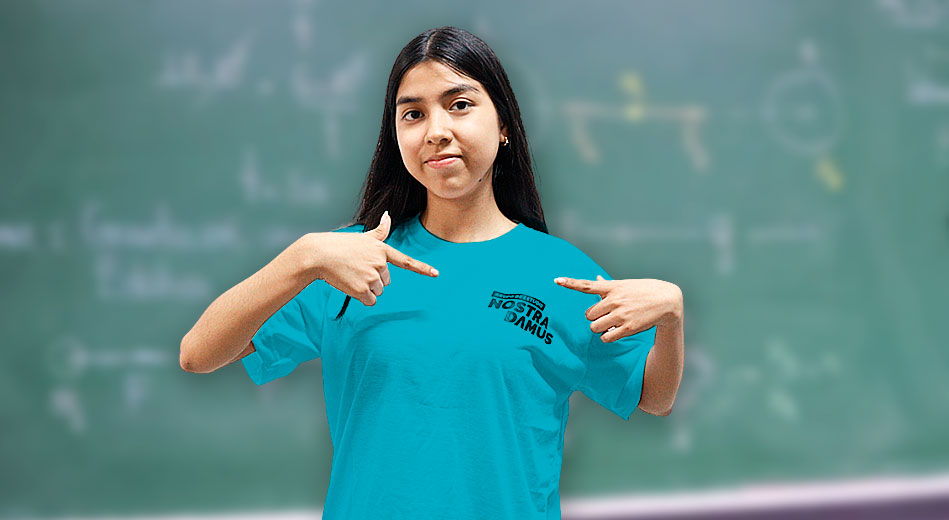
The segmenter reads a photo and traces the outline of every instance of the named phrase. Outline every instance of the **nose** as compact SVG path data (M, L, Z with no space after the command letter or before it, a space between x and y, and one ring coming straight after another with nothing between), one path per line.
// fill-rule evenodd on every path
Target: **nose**
M450 115L446 114L439 110L436 110L429 119L430 122L427 131L426 139L429 144L437 143L451 139L450 124L451 120Z

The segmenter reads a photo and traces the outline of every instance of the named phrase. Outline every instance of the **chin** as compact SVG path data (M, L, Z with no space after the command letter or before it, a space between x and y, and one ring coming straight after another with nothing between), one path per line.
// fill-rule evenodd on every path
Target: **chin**
M477 180L463 180L453 178L442 180L436 179L426 187L431 194L444 199L452 199L462 197L474 191L477 186Z
M453 199L458 198L468 193L468 186L453 187L437 186L428 187L428 190L431 194L443 199Z

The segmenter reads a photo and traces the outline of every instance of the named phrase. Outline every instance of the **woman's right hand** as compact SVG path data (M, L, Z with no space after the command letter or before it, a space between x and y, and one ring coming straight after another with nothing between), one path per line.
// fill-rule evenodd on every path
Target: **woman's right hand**
M386 211L377 227L361 233L347 232L333 232L311 233L308 249L304 254L315 258L317 279L322 279L337 289L369 306L374 305L377 297L381 295L384 287L390 284L388 263L425 275L435 277L438 272L425 263L410 257L384 242L390 231L391 218Z

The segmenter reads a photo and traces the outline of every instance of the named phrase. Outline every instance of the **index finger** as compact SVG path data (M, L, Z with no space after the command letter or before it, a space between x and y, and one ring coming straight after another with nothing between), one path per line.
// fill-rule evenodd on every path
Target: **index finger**
M605 291L599 281L594 281L582 279L575 279L567 277L559 277L554 280L559 284L564 287L587 293L604 295Z
M406 255L388 244L385 244L387 253L387 261L399 267L417 272L417 273L433 277L438 276L438 271L429 265Z

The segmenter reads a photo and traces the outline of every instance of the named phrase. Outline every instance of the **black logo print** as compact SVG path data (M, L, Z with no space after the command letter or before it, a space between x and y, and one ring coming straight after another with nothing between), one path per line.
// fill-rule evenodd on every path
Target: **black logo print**
M548 317L543 314L546 305L537 298L524 294L508 294L497 291L493 291L488 307L492 307L506 311L503 317L504 321L514 324L523 330L544 340L547 345L552 343L552 333L548 332Z

